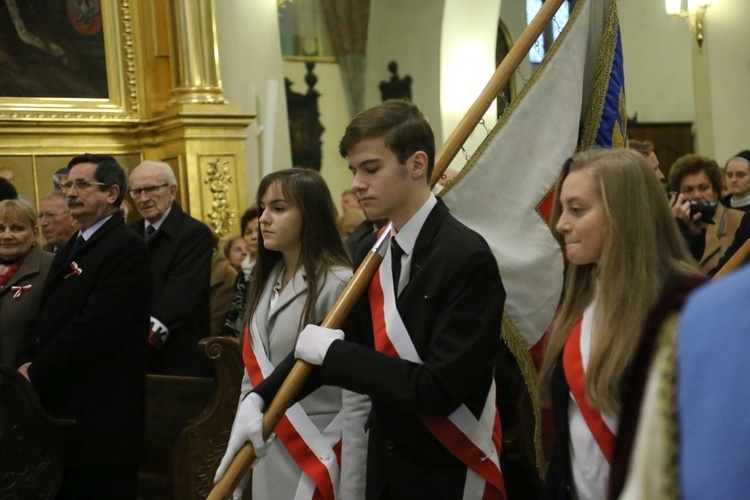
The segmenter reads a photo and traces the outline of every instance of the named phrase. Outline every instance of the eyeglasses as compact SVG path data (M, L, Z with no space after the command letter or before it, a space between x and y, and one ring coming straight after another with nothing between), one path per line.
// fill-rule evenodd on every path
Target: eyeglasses
M152 195L158 190L164 187L168 187L168 183L163 183L165 184L154 186L148 186L140 188L135 188L128 190L132 198L136 199L140 197L143 192L148 196Z
M40 221L46 218L48 220L53 220L62 215L70 213L69 211L65 211L63 212L56 213L52 212L43 212L39 213L37 218Z
M79 191L85 190L94 185L99 186L112 186L112 184L85 180L86 179L77 179L75 180L66 182L60 185L61 191L65 193L69 192L71 188L75 187L76 190Z

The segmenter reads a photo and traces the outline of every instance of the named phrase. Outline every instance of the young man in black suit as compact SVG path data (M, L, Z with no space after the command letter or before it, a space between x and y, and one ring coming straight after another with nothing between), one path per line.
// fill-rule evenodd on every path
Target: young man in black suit
M130 176L130 193L137 209L143 219L132 224L131 228L146 241L152 258L153 290L151 309L151 332L149 340L152 349L149 364L149 373L186 376L212 376L211 362L199 353L197 346L199 340L210 335L210 289L211 259L213 246L211 233L206 225L185 213L175 201L178 188L174 173L168 163L145 161L135 168Z
M300 333L294 356L319 367L302 391L303 396L323 384L342 387L371 396L366 498L504 498L504 486L499 467L499 424L494 402L493 367L499 343L505 293L494 257L484 239L452 217L443 202L431 194L429 181L436 151L431 127L421 112L409 102L390 100L353 118L340 144L340 152L348 161L353 177L352 186L369 219L388 218L393 224L397 248L392 243L367 293L361 297L340 331L309 325ZM248 426L235 426L219 475L244 441L250 441L262 452L265 445L254 422L264 409L257 406L258 398L245 398L237 412L247 417ZM291 355L256 391L268 406L293 363ZM355 253L354 266L359 265L378 236L374 234L364 240ZM455 427L473 437L470 441L455 432ZM394 250L403 256L393 258Z
M107 498L133 499L136 495L139 458L141 454L145 427L147 340L151 286L149 254L145 244L125 224L119 208L125 193L125 172L111 156L87 154L73 158L69 164L70 176L63 188L67 196L69 210L80 224L80 231L55 256L50 269L38 315L27 332L17 355L16 364L33 385L48 412L56 418L76 419L76 424L65 441L64 474L58 499Z

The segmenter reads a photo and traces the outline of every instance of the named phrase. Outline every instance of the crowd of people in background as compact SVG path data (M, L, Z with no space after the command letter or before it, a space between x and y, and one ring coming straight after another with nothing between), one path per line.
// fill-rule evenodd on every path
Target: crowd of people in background
M195 347L206 336L238 337L245 367L235 421L215 480L220 481L241 445L250 440L258 458L252 484L253 498L459 498L480 491L499 499L506 493L501 471L502 446L492 429L496 413L493 367L499 342L505 293L497 265L484 239L453 218L429 184L436 150L430 126L416 106L390 100L353 118L339 146L354 176L337 207L321 175L309 169L284 169L263 177L255 199L239 218L239 232L222 238L180 208L175 171L166 163L145 161L128 173L111 155L79 155L53 176L53 188L35 207L16 190L11 169L0 169L0 360L28 378L49 414L78 422L66 440L65 470L59 498L135 498L144 427L146 374L211 377L214 367ZM660 163L653 143L630 140L629 149L580 151L564 163L556 189L550 226L567 260L561 305L550 330L539 374L539 403L552 409L555 436L541 498L636 498L745 492L747 458L729 461L720 448L748 444L748 427L716 416L717 404L745 412L733 387L748 374L743 358L750 319L738 303L736 322L711 312L733 307L750 285L747 269L718 284L704 285L741 250L750 236L750 150L742 150L723 164L695 153L682 156L669 166ZM388 221L391 234L380 271L340 330L319 327ZM263 439L263 414L296 358L312 364L315 371L271 442ZM462 450L478 446L488 463L477 468ZM460 427L474 441L466 443L444 428L449 420ZM138 220L126 225L122 207L128 195ZM456 172L447 172L440 185L451 182Z

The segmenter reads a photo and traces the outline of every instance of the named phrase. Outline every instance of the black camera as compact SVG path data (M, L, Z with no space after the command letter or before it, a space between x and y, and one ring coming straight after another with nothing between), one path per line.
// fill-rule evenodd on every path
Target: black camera
M690 202L690 217L694 216L697 212L701 214L700 222L701 221L709 223L713 223L712 219L716 212L717 208L719 202L715 201L689 200L684 200ZM672 196L676 197L680 194L676 191L671 191L667 193L670 200Z

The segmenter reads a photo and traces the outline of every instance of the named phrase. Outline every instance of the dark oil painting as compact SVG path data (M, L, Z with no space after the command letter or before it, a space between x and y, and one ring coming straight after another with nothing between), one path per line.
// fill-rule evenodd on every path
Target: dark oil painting
M100 0L0 0L0 97L99 98L108 98L108 91L101 5Z

